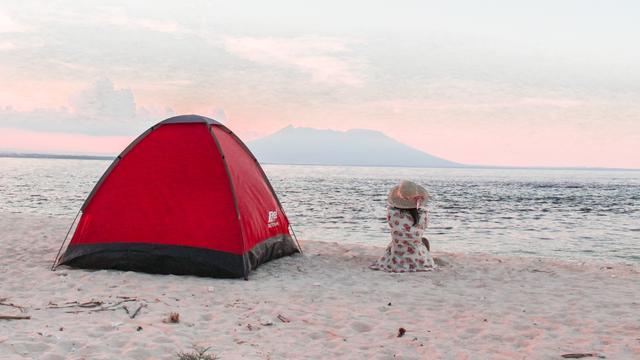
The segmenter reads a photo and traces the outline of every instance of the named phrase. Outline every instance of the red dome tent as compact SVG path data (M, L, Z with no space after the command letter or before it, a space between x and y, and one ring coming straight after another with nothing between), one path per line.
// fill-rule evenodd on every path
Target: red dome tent
M216 120L194 115L174 117L163 121L149 129L129 145L114 161L96 185L81 208L82 215L65 252L56 264L82 268L127 270L166 274L186 274L216 277L245 277L261 263L298 252L290 234L288 220L263 170L245 145L230 130Z

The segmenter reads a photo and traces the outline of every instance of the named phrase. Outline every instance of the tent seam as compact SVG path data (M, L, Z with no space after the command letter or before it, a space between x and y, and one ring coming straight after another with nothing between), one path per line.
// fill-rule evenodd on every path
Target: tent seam
M242 239L242 243L243 251L242 249L243 265L244 276L246 280L251 270L248 258L246 241L241 220L241 216L239 206L237 199L235 188L231 174L224 152L220 143L213 129L214 124L206 124L213 139L217 147L223 162L229 182L236 212L238 223L239 228Z

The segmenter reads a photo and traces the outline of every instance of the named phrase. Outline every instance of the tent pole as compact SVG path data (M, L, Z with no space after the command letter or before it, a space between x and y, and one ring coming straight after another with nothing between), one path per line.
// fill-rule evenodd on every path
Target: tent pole
M291 231L301 255L303 255L303 252L299 242L292 225L290 223L289 225L289 229L290 227Z
M73 227L79 215L82 210L80 209L77 213L65 236L61 245L54 260L54 262L52 266L51 271L55 271L56 266L57 268L57 263L59 259L60 254L67 240L71 230Z

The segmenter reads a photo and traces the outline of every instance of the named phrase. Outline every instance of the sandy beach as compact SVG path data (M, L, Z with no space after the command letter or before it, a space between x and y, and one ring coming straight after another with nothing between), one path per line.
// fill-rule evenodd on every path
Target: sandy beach
M562 354L589 353L609 359L640 359L640 266L619 264L567 262L545 259L434 252L436 259L447 264L435 272L409 274L391 274L369 270L366 266L382 252L383 247L349 245L303 240L304 253L262 265L247 281L143 274L130 272L77 270L63 267L54 272L48 270L71 219L31 215L1 214L0 229L0 315L26 318L0 321L0 359L176 359L179 351L189 352L196 346L207 348L220 359L308 359L331 358L358 359L562 359ZM170 313L179 313L179 323L168 321ZM400 327L407 331L399 338Z

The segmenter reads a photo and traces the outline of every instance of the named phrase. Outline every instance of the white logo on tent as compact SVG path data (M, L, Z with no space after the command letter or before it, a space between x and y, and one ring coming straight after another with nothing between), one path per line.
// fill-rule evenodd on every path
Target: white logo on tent
M274 227L278 225L278 221L277 220L278 216L277 211L269 211L268 214L268 226L269 228Z

